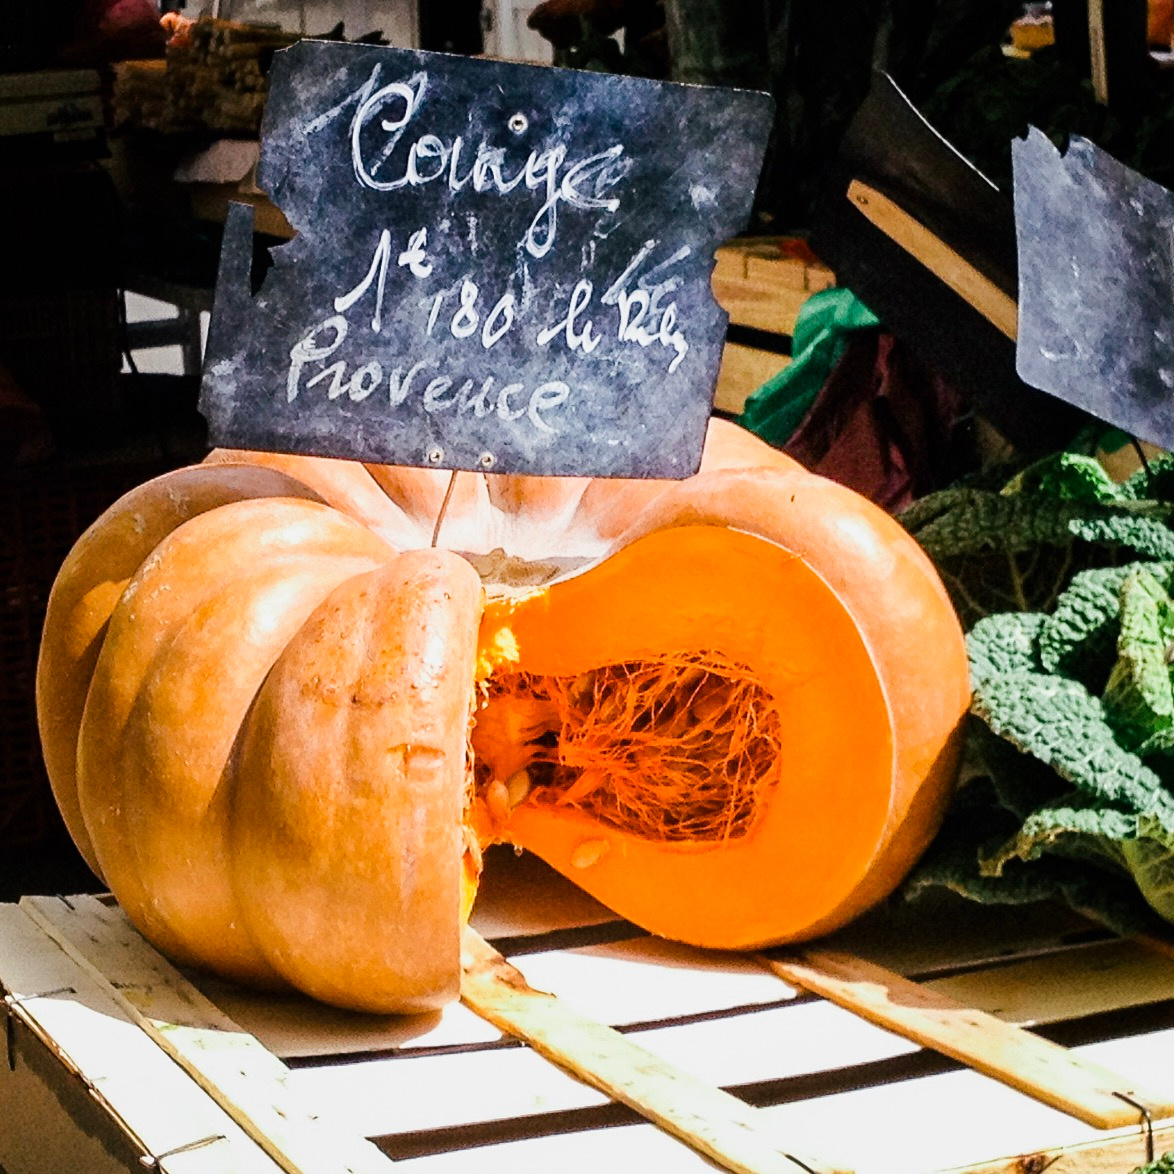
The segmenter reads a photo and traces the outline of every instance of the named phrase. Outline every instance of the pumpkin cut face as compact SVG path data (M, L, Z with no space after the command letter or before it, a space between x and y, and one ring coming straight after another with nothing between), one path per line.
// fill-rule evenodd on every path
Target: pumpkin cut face
M534 852L616 912L651 932L706 948L747 949L813 937L841 925L889 894L933 836L950 794L969 691L963 636L941 583L917 545L892 519L853 492L816 476L732 425L712 423L700 473L680 483L457 475L442 517L448 473L253 453L223 453L138 488L94 524L66 561L51 597L38 672L38 708L49 775L70 833L139 929L171 958L258 985L289 985L336 1005L374 1011L420 1011L457 996L460 931L474 899L482 850L500 841Z

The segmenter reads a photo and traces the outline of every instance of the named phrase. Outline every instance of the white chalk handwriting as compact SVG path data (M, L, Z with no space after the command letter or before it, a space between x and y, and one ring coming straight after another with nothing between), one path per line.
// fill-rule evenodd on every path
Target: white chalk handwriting
M620 197L612 192L631 168L622 143L615 143L578 159L570 156L567 146L559 141L531 149L524 158L510 158L510 152L483 139L473 147L460 134L447 139L424 131L399 149L408 128L419 116L430 83L426 72L417 72L407 79L380 84L381 65L377 64L363 84L337 105L305 124L308 134L321 129L353 106L349 132L351 163L357 182L374 191L387 192L439 182L454 194L468 187L479 194L492 193L505 197L516 191L537 192L542 201L522 236L522 243L531 256L541 258L551 251L556 241L559 206L614 215L620 207ZM375 124L384 137L367 133Z
M429 124L430 75L424 70L392 79L379 63L340 102L302 124L307 135L338 121L346 128L346 149L355 181L369 192L390 193L436 186L445 197L434 222L376 227L327 312L290 347L286 383L287 404L312 395L349 403L380 402L392 410L413 406L427 413L527 423L540 434L552 434L575 394L562 378L524 383L502 375L536 346L583 357L617 358L630 348L663 348L668 373L676 372L690 350L679 299L692 249L649 238L604 270L598 248L622 221L623 182L634 164L622 142L604 138L601 148L579 153L555 131L535 144L526 115L515 113L505 125L518 142L507 146L512 135L434 133ZM477 272L481 205L465 202L458 222L467 226L455 261L449 193L507 199L523 209L514 262L494 265L494 279ZM531 269L556 248L561 220L570 212L595 214L594 226L572 234L579 261L577 277L557 270L558 286L544 290L541 271ZM391 321L411 312L420 314L419 350L390 357L377 340ZM521 339L498 352L495 348L520 328ZM431 344L436 358L419 358ZM468 365L447 356L468 354ZM453 341L473 348L451 350Z
M427 380L425 371L440 369L435 359L422 359L407 367L402 364L387 373L379 359L349 362L342 358L328 364L348 338L349 326L345 317L337 313L313 327L291 348L286 387L287 402L292 403L306 391L325 385L328 402L344 398L358 404L385 388L388 406L398 408L415 395L424 411L431 414L452 410L482 418L493 415L504 421L516 421L526 418L537 431L552 435L556 430L546 415L562 407L571 397L571 387L562 380L547 380L528 390L522 382L499 382L499 377L492 374L476 379L440 373Z

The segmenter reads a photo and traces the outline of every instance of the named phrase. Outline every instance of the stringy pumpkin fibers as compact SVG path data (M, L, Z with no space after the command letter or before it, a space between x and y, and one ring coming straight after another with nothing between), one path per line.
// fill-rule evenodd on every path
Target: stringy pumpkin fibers
M744 835L767 791L779 778L782 744L779 717L768 692L742 668L715 655L695 653L602 666L572 679L521 673L493 677L482 714L492 714L497 705L508 706L510 729L527 741L533 801L576 807L605 823L657 841L718 841ZM492 782L488 764L476 761L478 786Z

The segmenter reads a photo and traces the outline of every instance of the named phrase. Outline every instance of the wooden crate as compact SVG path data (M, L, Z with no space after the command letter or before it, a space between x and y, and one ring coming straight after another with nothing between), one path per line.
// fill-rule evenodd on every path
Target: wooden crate
M706 953L650 938L612 916L532 859L493 851L470 943L472 957L491 941L527 978L500 983L491 969L470 966L462 1002L435 1016L400 1018L347 1015L292 997L260 996L175 971L137 936L109 897L34 897L0 908L0 976L8 1007L8 1062L0 1064L0 1167L8 1174L163 1170L181 1174L289 1170L459 1174L473 1170L701 1172L719 1166L755 1172L857 1171L867 1174L967 1171L971 1174L1128 1174L1153 1149L1174 1149L1174 961L1161 944L1120 940L1059 909L991 911L943 898L937 909L885 908L803 955L760 957ZM846 994L866 1011L938 1021L941 1040L960 1040L973 1028L1001 1075L994 1079L841 1006ZM1011 1086L1041 1077L1030 1070L1043 1047L1052 1094L1079 1099L1094 1085L1117 1105L1117 1121L1096 1127ZM544 1058L560 1036L609 1095ZM534 1046L525 1046L488 1020L524 1021ZM1008 1024L1030 1024L1069 1047L1048 1045ZM824 998L783 979L783 973L825 990Z
M789 362L792 334L801 305L814 293L834 284L834 275L796 243L783 238L762 238L733 241L718 250L711 282L715 297L729 316L730 327L717 382L714 407L723 413L739 415L748 396L779 372Z

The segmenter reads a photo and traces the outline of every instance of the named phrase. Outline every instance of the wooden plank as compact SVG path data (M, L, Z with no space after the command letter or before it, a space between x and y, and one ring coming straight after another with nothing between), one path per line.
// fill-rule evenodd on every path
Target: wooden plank
M1110 99L1106 47L1105 13L1103 0L1088 0L1087 9L1090 58L1090 79L1096 101L1102 105L1107 105Z
M723 281L745 281L764 288L768 287L778 291L804 291L810 294L834 284L834 274L821 262L807 254L806 247L794 239L785 237L753 237L733 240L716 251L713 277Z
M730 1089L750 1085L795 1087L809 1080L822 1089L871 1081L880 1070L892 1073L919 1069L918 1045L821 998L794 999L792 990L763 967L760 979L777 987L774 1001L750 972L736 971L718 956L712 969L682 949L654 955L655 939L580 950L555 950L518 959L530 985L550 992L599 1022L624 1027L626 1038L710 1085ZM420 1046L440 1045L406 1064L407 1050L393 1064L378 1056L318 1067L299 1065L293 1075L306 1098L346 1114L353 1130L371 1136L457 1129L469 1123L485 1136L487 1122L596 1110L607 1102L594 1089L559 1072L527 1048L444 1047L446 1037L426 1032L419 1037ZM1068 947L1020 962L1006 963L1007 948L999 962L924 983L974 1007L999 1015L1008 1009L1032 1023L1095 1016L1107 1010L1164 1002L1174 994L1168 963L1147 956L1132 943L1117 941ZM1108 1065L1161 1088L1165 1079L1148 1075L1144 1042L1125 1062ZM797 1133L793 1123L775 1134L806 1150L820 1153L819 1134ZM1059 1143L1084 1137L1051 1129L1041 1135ZM1050 1109L1041 1114L1046 1125L1075 1120ZM1027 1109L1042 1108L1016 1092ZM971 1154L998 1152L972 1147Z
M616 1028L669 1063L719 1087L802 1079L804 1075L846 1069L843 1079L853 1084L877 1064L897 1065L916 1050L916 1045L824 1000L800 1000L764 967L757 974L741 957L693 950L648 937L584 948L561 946L516 959L531 985L552 992L584 1014ZM1120 939L1071 945L1089 932L1088 922L1059 910L1047 919L1020 912L1012 923L977 905L948 906L927 925L886 912L867 935L861 924L852 951L902 970L947 971L926 983L974 1007L1035 1022L1095 1015L1102 1011L1163 1001L1174 991L1169 964ZM410 1063L386 1064L379 1055L322 1067L298 1066L294 1076L307 1099L345 1113L354 1130L370 1136L449 1129L492 1121L590 1109L606 1103L595 1090L562 1074L527 1049L483 1050L478 1041L500 1034L466 1008L448 1008L437 1026L401 1042L400 1061L417 1047L427 1053ZM459 1029L468 1018L485 1029L461 1042ZM1022 948L1027 955L1021 963L1006 961ZM798 1145L794 1128L781 1133ZM1102 981L1086 981L1090 970ZM801 1147L819 1152L818 1142ZM454 1012L465 1011L458 1026Z
M667 1022L704 1014L720 1014L730 1009L772 1005L793 996L758 960L743 954L713 950L708 951L650 936L618 943L550 951L526 956L522 963L528 982L544 991L553 991L583 1013L613 1027L642 1023Z
M1070 1020L1174 998L1174 959L1148 950L1143 944L1131 940L1113 939L1012 962L921 983L963 1006L976 1008L1021 1027Z
M734 324L782 335L792 334L800 308L810 295L809 291L781 289L773 284L746 280L713 277L711 284L715 298Z
M1139 1128L1092 1135L1089 1127L968 1071L891 1086L859 1089L761 1111L778 1121L778 1129L808 1124L805 1134L836 1137L862 1174L1057 1174L1130 1174L1145 1158L1145 1139ZM654 1171L658 1174L703 1174L713 1166L677 1144L662 1133L659 1146L651 1125L631 1125L489 1143L463 1150L400 1158L396 1163L402 1174L477 1174L484 1171ZM1169 1128L1161 1125L1155 1132L1157 1153L1174 1147ZM977 1101L971 1094L980 1080L996 1095ZM930 1095L927 1086L942 1083L946 1095ZM1057 1131L1055 1117L1072 1128ZM1021 1116L1014 1101L1024 1102Z
M928 1174L995 1157L1034 1153L1040 1149L1087 1143L1105 1136L1099 1129L967 1067L962 1069L852 1088L837 1088L829 1081L819 1094L763 1110L783 1129L801 1125L804 1136L843 1136L841 1153L866 1174ZM1169 1033L1163 1033L1151 1046L1159 1050L1171 1046ZM1125 1129L1135 1137L1141 1136L1137 1120ZM1128 1174L1135 1166L1122 1163L1116 1174ZM1101 1053L1100 1045L1093 1045L1090 1053ZM1015 1174L1029 1174L1030 1166Z
M776 247L758 253L748 249L746 261L746 278L753 283L776 285L780 289L810 292L809 276L812 269L803 260L786 256Z
M353 1131L371 1137L444 1130L458 1131L471 1124L484 1136L492 1122L540 1119L550 1115L602 1111L608 1107L607 1090L571 1074L531 1047L500 1046L410 1057L369 1057L338 1064L297 1066L290 1075L303 1097L346 1117ZM813 1072L824 1075L824 1084L840 1079L835 1072L897 1062L918 1052L918 1046L824 1000L812 999L712 1018L668 1023L619 1035L621 1040L712 1089L803 1080ZM801 1151L820 1154L825 1148L815 1135L790 1128L769 1133ZM579 984L568 992L556 987L558 1003L599 1024L578 1002ZM678 976L670 969L664 977L667 986ZM842 1161L841 1146L835 1145L835 1158ZM613 1032L605 1038L620 1047ZM532 957L520 960L528 969Z
M535 1050L678 1137L725 1168L743 1174L796 1174L835 1171L833 1166L791 1153L772 1142L756 1111L734 1097L677 1070L609 1028L583 1016L552 996L529 987L523 976L473 930L467 930L462 943L462 1000L500 1029L523 1039Z
M99 981L55 943L17 905L0 905L0 977L10 1014L29 1027L60 1066L63 1077L80 1082L110 1124L122 1133L134 1153L156 1160L156 1168L174 1174L273 1174L278 1168L222 1109L148 1038ZM36 1169L38 1162L53 1162L51 1145L37 1136L33 1122L21 1120L0 1139L0 1163L13 1170ZM39 1128L53 1130L53 1122L43 1121Z
M741 414L748 397L781 371L791 361L788 356L728 342L723 350L714 399L714 407L733 414Z
M20 907L106 990L133 1020L215 1100L283 1170L293 1174L385 1174L393 1165L372 1143L337 1130L316 1107L300 1102L288 1084L289 1069L213 1004L140 937L120 909L94 897L56 898L24 897Z
M964 258L887 197L857 180L852 180L846 195L868 219L891 239L922 264L1013 341L1017 336L1018 322L1017 303Z
M1001 1155L1025 1154L1103 1139L1105 1133L967 1068L940 1073L934 1057L912 1053L907 1060L828 1073L784 1087L778 1106L758 1100L768 1089L755 1090L760 1114L773 1126L773 1134L816 1154L834 1144L839 1160L867 1174L926 1174ZM641 1124L594 1128L616 1118L603 1109L578 1115L540 1116L498 1133L491 1129L451 1129L430 1149L423 1130L403 1149L393 1137L381 1141L403 1166L420 1174L473 1174L473 1170L655 1170L660 1174L682 1174L707 1168L699 1158L664 1134L663 1155L655 1161L646 1137L655 1127ZM1174 1030L1090 1045L1086 1051L1114 1067L1144 1073L1160 1070L1174 1052ZM813 1053L812 1023L762 1032L754 1042L730 1040L728 1051L749 1048L789 1063L794 1043ZM911 1050L913 1045L819 999L777 1014L780 1020L818 1006L837 1013L840 1023L818 1020L831 1051L839 1046L840 1024L850 1021ZM480 1082L488 1100L520 1069L465 1066L455 1063L454 1081ZM524 1059L530 1049L517 1048L493 1053L499 1061ZM652 1049L668 1060L690 1049L662 1049L660 1039ZM1136 1164L1123 1159L1114 1174L1127 1174ZM1141 1138L1136 1125L1120 1134ZM401 1066L410 1069L428 1066L424 1060ZM1141 1160L1140 1142L1131 1151ZM537 1069L541 1058L529 1056Z
M1174 959L1174 937L1150 935L1139 935L1132 939L1146 949L1166 958Z
M1137 1130L1072 1145L1040 1150L953 1168L940 1174L1031 1174L1035 1172L1051 1174L1126 1174L1154 1157L1174 1149L1174 1123L1154 1128L1149 1137Z
M1155 1119L1174 1115L1174 1096L1138 1088L1124 1076L1078 1056L1064 1048L986 1013L963 1005L887 969L846 954L812 948L788 957L768 957L767 964L782 978L928 1048L932 1048L1098 1128L1112 1128L1138 1122L1140 1113L1133 1101L1145 1106Z
M857 1088L872 1061L915 1059L912 1044L820 999L703 1021L673 1022L638 1035L645 1052L712 1085L822 1073L801 1101L752 1111L756 1128L817 1153L828 1139L870 1174L914 1174L1023 1145L1025 1155L1054 1154L1076 1142L1092 1146L1087 1125L970 1071ZM438 1056L387 1058L296 1070L288 1075L302 1103L333 1114L361 1096L383 1115L383 1129L409 1134L456 1124L452 1144L463 1145L464 1124L534 1112L538 1130L544 1114L567 1105L607 1105L601 1094L571 1078L527 1048L490 1048L486 1051ZM611 1024L648 1016L656 973L665 978L665 1016L728 1005L727 992L743 1002L745 989L759 985L738 959L704 957L650 938L620 944L526 955L527 977ZM1089 1014L1109 1006L1093 985L1111 987L1126 1004L1162 998L1161 958L1146 959L1135 944L1118 941L1064 948L1058 939L1056 954L934 981L957 994L959 981L972 981L977 992L990 977L985 1006L1032 1018ZM514 1169L591 1168L587 1153L622 1170L647 1163L672 1173L706 1169L704 1160L671 1139L645 1125L532 1138L412 1159L407 1168L451 1174L515 1157ZM1162 1086L1161 1060L1174 1045L1174 1032L1138 1038L1131 1052L1123 1039L1092 1047L1111 1066ZM1142 1158L1135 1122L1117 1150L1119 1165L1104 1164L1103 1174L1125 1174ZM1006 958L1015 934L976 941L965 942L974 959ZM1016 1157L974 1168L992 1174L1023 1174ZM377 1133L354 1112L344 1123L350 1136ZM623 997L633 970L647 969L648 992L637 978L630 1008ZM1098 981L1057 995L1057 987L1074 988L1083 968L1095 972ZM919 949L915 964L933 967L940 959ZM937 1135L958 1134L922 1144L926 1119ZM348 1077L324 1095L327 1075ZM353 1024L338 1023L338 1038L350 1037ZM149 1049L161 1055L142 1030L131 1027ZM844 1120L862 1137L844 1139ZM878 938L892 935L888 922L877 927ZM431 1109L429 1101L443 1102L448 1115ZM591 990L614 986L614 998ZM906 1139L900 1148L888 1144L894 1136ZM943 958L971 957L950 949ZM577 1129L571 1117L560 1128Z

